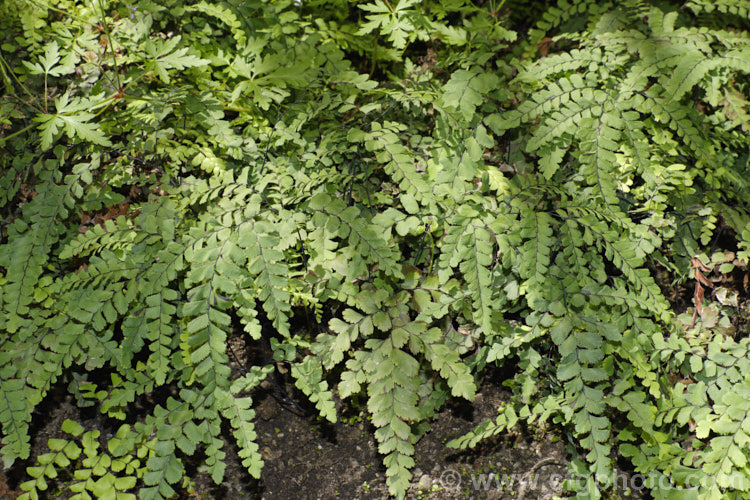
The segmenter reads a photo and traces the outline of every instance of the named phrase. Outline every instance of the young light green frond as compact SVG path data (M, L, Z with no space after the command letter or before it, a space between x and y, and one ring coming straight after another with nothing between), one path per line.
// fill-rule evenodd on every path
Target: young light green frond
M730 16L739 16L750 20L750 7L742 0L689 0L685 5L694 12L699 13L704 12L708 14L716 12Z

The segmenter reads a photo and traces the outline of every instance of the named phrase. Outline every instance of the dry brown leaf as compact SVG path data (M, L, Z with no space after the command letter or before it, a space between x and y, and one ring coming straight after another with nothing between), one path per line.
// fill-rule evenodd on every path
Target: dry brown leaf
M546 56L550 48L553 43L552 39L549 37L544 37L538 44L537 46L538 50L542 57Z
M712 269L708 267L698 258L692 258L691 261L691 267L695 269L700 269L705 272L710 272L713 270Z
M714 285L713 282L708 279L704 276L700 270L696 269L695 270L695 279L702 284L712 289Z
M703 313L703 309L704 291L703 287L698 283L696 282L694 294L694 299L695 309L698 315L702 317Z

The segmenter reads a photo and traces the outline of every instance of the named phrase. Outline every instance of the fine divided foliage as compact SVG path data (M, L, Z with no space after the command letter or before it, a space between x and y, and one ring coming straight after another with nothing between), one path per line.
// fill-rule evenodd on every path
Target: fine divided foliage
M720 498L750 495L750 369L747 321L732 323L728 316L744 309L750 253L750 77L750 10L744 0L670 2L562 0L550 8L535 4L532 27L524 4L458 0L162 1L7 0L0 8L0 110L0 455L6 467L30 457L30 425L55 388L68 390L79 406L94 406L116 430L109 440L71 420L61 426L70 439L53 439L28 471L24 498L39 498L53 480L78 498L170 498L190 490L188 457L221 484L229 434L249 475L261 477L263 461L255 439L253 393L280 366L323 419L336 423L338 406L352 396L366 401L391 495L403 497L410 485L415 445L449 397L471 401L488 366L504 366L511 397L493 419L448 444L463 449L521 423L551 422L569 436L571 481L564 486L582 498L596 498L614 485L616 461L643 475L654 498ZM272 357L239 367L227 341L234 335L270 350ZM673 313L677 285L695 290L688 316Z

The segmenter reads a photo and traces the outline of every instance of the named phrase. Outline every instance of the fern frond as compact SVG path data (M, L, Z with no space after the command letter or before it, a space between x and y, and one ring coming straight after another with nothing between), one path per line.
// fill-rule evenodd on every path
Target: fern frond
M441 375L451 389L451 394L456 397L461 397L469 401L473 400L476 390L476 384L468 366L462 362L458 352L447 345L442 340L443 335L441 329L433 328L413 338L419 340L422 344L419 349L430 362L433 369Z
M447 233L442 240L438 274L441 283L446 283L452 276L456 268L461 272L461 276L465 279L472 299L472 320L488 334L492 333L492 310L491 305L492 297L490 267L494 256L492 236L484 222L479 219L479 213L468 205L464 205L458 208L457 214L449 219L446 227Z
M372 354L364 367L370 378L368 386L368 409L372 415L372 422L377 428L375 436L379 443L378 450L384 457L383 463L386 467L386 481L390 493L400 498L405 495L411 476L409 470L414 464L413 434L410 428L410 423L419 420L418 401L417 391L419 387L418 362L410 355L402 350L393 348L389 341L373 340L367 341Z
M724 14L730 14L733 16L739 16L750 20L750 8L743 0L717 0L713 1L709 0L689 0L686 4L686 6L696 13L707 13L718 12Z
M62 430L73 436L72 440L52 438L47 442L51 452L40 455L37 459L38 466L29 467L29 474L33 479L22 484L21 489L27 492L19 497L25 500L38 497L40 491L48 490L49 486L44 477L54 480L58 478L58 469L64 469L73 463L77 463L75 479L68 487L69 491L83 498L91 498L88 492L96 498L104 498L113 494L124 500L135 500L135 495L127 492L133 489L142 472L138 459L134 460L129 456L122 457L116 453L107 453L99 449L100 430L83 432L83 427L69 419L62 423ZM127 425L117 431L117 435L111 442L120 442L127 432ZM115 449L110 445L110 452Z
M397 133L402 132L399 128L399 124L386 122L382 126L378 123L373 123L370 138L365 144L368 150L376 153L376 160L384 165L385 170L399 186L403 192L417 200L423 200L431 190L425 175L417 170L418 158L414 156L410 149L402 145ZM405 204L410 213L417 212L409 204Z
M342 200L332 198L322 193L312 198L309 203L309 208L325 214L327 218L318 220L320 224L326 222L328 229L337 231L340 238L346 238L349 243L356 251L355 255L344 255L347 261L348 271L347 275L355 277L369 275L368 264L376 264L381 271L395 278L399 278L403 276L398 258L398 254L381 235L383 230L373 224L367 223L357 207L347 207ZM335 218L330 224L326 221Z
M184 10L204 13L216 18L221 21L229 27L229 28L239 47L244 46L247 38L245 31L241 29L241 23L234 13L228 8L224 8L219 5L206 2L202 2L189 6Z
M568 52L550 55L523 69L517 76L518 81L531 83L541 82L551 75L563 73L573 73L580 69L588 72L595 72L604 67L620 66L626 63L627 56L614 50L603 50L597 47L582 49L574 49Z
M309 397L311 402L315 403L321 417L325 418L330 422L335 423L337 419L335 406L333 400L333 394L329 389L326 381L322 380L323 376L322 366L319 360L314 357L308 356L300 363L295 364L292 368L292 375L295 379L295 385L304 393Z
M29 390L24 380L9 377L3 372L3 383L0 389L0 423L3 435L1 452L4 466L8 468L19 458L23 459L28 458L30 451L29 425L34 402L30 397Z
M586 458L592 465L592 471L596 476L598 481L608 482L603 479L612 476L612 463L609 457L610 447L609 442L611 423L604 413L603 393L600 382L609 378L606 369L600 365L604 358L602 348L603 336L597 332L577 330L570 321L561 321L551 331L551 338L558 345L562 359L557 369L557 378L565 383L566 391L571 394L568 402L570 406L565 419L572 424L582 446L589 451Z
M519 234L525 241L519 249L520 253L520 263L519 274L522 279L530 281L540 285L545 281L549 269L551 248L555 241L553 234L554 230L552 218L546 212L524 212L523 225Z
M122 346L124 359L128 362L139 352L144 343L148 342L148 346L151 353L146 362L149 372L157 384L164 384L171 371L171 365L170 358L173 351L177 346L175 342L179 339L175 325L177 308L173 303L180 297L177 292L169 288L165 288L145 298L145 307L136 311L124 320L122 327L125 338Z
M598 81L590 75L585 79L575 73L569 78L563 78L551 83L544 89L533 93L528 100L524 100L515 110L510 110L503 114L492 114L485 119L497 134L507 130L535 120L542 114L549 113L568 106L569 110L556 116L558 117L557 121L551 121L545 130L553 131L562 129L554 127L555 123L566 119L570 120L584 108L577 103L585 98L589 102L595 99L602 100L602 92ZM544 143L541 138L536 140L540 145Z
M289 318L291 309L289 292L285 288L288 279L289 269L284 260L283 254L278 248L282 241L276 228L268 222L251 220L239 226L237 243L244 252L247 259L247 269L254 278L247 284L252 286L269 318L273 321L274 328L285 337L289 335Z
M147 486L139 489L139 497L148 500L157 500L172 498L176 493L172 485L176 484L182 477L184 473L184 467L181 460L174 453L174 444L170 441L159 441L155 440L155 443L146 464L148 470L143 477L143 481Z
M0 264L8 271L5 277L7 282L4 302L7 312L5 327L12 333L18 331L22 326L28 324L28 315L35 302L34 295L43 272L43 267L49 260L51 251L65 232L65 226L60 222L66 219L77 198L82 194L83 187L91 181L90 164L79 164L74 173L66 176L60 185L59 174L55 174L53 170L44 170L40 175L41 182L36 187L37 194L32 201L24 205L23 210L26 220L35 221L30 225L19 220L9 229L10 236ZM26 332L31 333L27 327Z
M600 14L610 9L612 5L610 2L597 2L590 0L558 0L557 5L551 7L545 11L537 22L534 28L529 31L529 38L526 44L526 55L534 55L538 49L539 43L545 35L548 35L553 29L558 28L572 18L580 18L597 20Z
M669 102L663 98L661 88L657 85L653 85L644 97L634 96L635 109L643 113L651 115L657 122L666 123L689 148L691 152L706 165L711 165L713 161L713 148L691 119L689 111L678 103Z
M255 413L251 408L252 402L251 397L237 397L238 393L254 389L272 370L271 366L261 368L255 367L247 374L233 382L229 393L220 390L218 398L225 409L222 414L229 419L234 431L234 435L240 448L239 456L242 460L242 463L253 477L259 478L263 462L262 457L258 451L258 446L255 442L256 436L253 420Z
M382 294L377 292L372 295L373 300L362 303L364 314L349 308L345 309L342 313L342 319L332 318L329 323L330 330L338 335L331 335L323 332L310 347L311 352L320 357L325 368L330 370L344 359L344 354L352 344L361 338L366 338L372 335L377 321L375 317L383 300Z
M181 334L181 347L185 365L193 367L194 371L190 378L199 378L208 392L219 388L228 389L230 368L227 366L226 339L231 319L225 311L232 305L227 297L236 292L237 286L229 276L236 275L237 265L232 261L232 257L245 260L236 244L230 239L231 233L230 228L222 228L209 233L189 246L184 258L192 264L185 280L186 287L190 287L188 291L188 302L183 305L181 315L187 322L186 330Z
M461 115L466 122L471 122L475 114L475 109L484 102L484 96L496 88L499 81L498 77L492 73L488 73L476 70L458 70L452 74L450 79L443 87L442 103L445 107L459 111Z
M449 448L458 449L474 448L480 442L488 439L502 432L515 426L519 419L517 413L512 405L506 405L503 407L498 408L498 416L494 420L486 420L481 423L470 432L452 440L446 444Z

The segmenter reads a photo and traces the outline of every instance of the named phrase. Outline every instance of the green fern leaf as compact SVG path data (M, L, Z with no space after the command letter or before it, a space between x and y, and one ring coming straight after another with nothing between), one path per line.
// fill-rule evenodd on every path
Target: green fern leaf
M706 0L690 0L685 5L696 13L704 12L708 13L715 12L719 12L725 14L730 14L733 16L739 16L750 20L750 6L749 8L743 0L716 0L712 1Z
M417 159L411 153L410 149L404 147L396 134L398 130L389 130L389 126L396 125L387 123L381 128L379 124L373 123L371 136L375 137L366 142L367 150L377 152L376 160L383 164L386 171L399 185L403 193L406 193L417 200L422 200L431 191L424 174L417 171ZM414 213L418 210L416 206L407 204L403 205L412 209L407 212ZM402 201L407 199L402 193Z
M515 426L520 419L512 405L507 405L498 409L498 415L495 420L486 420L481 423L470 432L458 438L453 439L445 445L450 448L457 449L473 448L480 442L487 439Z
M475 70L458 70L452 74L450 79L443 88L442 102L446 107L458 110L466 122L470 122L474 116L477 108L484 102L484 96L498 87L499 79L495 74L482 72Z
M144 474L143 480L147 487L141 488L139 492L139 498L159 500L171 498L176 492L171 485L176 484L184 474L184 467L180 459L175 456L173 452L175 445L168 441L157 441L154 447L154 453L149 458L146 465L149 471Z
M246 253L248 260L248 270L254 277L253 284L258 297L263 303L263 307L278 332L285 336L289 336L290 295L286 288L290 268L283 262L283 253L277 248L281 241L276 229L266 221L251 221L240 226L238 233L238 244Z
M414 450L412 442L413 436L408 422L419 420L417 389L419 385L418 380L418 362L406 352L391 347L389 342L371 340L369 344L373 350L372 355L365 368L369 375L368 394L368 409L372 415L372 422L377 428L375 436L379 443L378 450L383 455L386 468L386 481L390 493L400 498L405 495L411 476L409 470L414 464L413 456Z
M30 225L18 221L11 229L8 246L0 258L0 262L8 271L5 298L5 305L8 309L6 327L11 334L27 321L26 317L35 301L36 290L43 272L43 267L48 261L51 249L63 235L65 229L61 221L67 219L70 209L81 194L84 186L91 181L91 165L81 164L76 166L73 173L65 176L63 184L58 184L59 180L51 170L44 170L40 175L42 182L36 187L38 194L31 202L24 205L24 215L34 222ZM34 330L27 330L29 336Z
M468 366L462 362L458 352L447 345L442 341L443 335L439 328L433 328L421 334L412 336L412 347L417 338L422 344L419 349L431 363L432 368L438 372L447 382L453 396L461 397L470 401L474 399L476 388L475 381Z
M347 207L344 202L338 199L333 199L324 194L319 194L310 200L308 208L325 213L328 217L324 219L317 219L320 224L325 223L329 229L335 227L340 238L346 238L351 246L356 250L355 256L345 255L348 262L347 276L368 276L368 263L376 264L382 271L395 278L403 277L397 253L382 236L382 228L366 222L357 207ZM337 219L330 224L326 221L331 217Z
M480 214L467 205L459 207L456 215L449 219L447 229L448 233L443 240L438 273L441 283L445 283L452 276L454 268L458 268L466 282L472 298L473 311L472 318L487 333L492 332L492 310L491 306L492 294L490 286L491 280L489 268L493 260L493 243L486 225L480 219L474 219Z
M256 413L251 409L252 403L252 399L248 397L240 398L224 391L218 391L217 397L220 405L224 406L222 413L230 422L234 430L233 433L240 449L239 453L242 463L251 475L256 478L260 478L260 472L263 465L263 460L258 450L258 446L255 442L256 436L254 425L252 421Z
M328 388L327 382L323 380L323 371L319 360L311 356L307 356L302 362L292 366L292 375L295 379L295 385L310 398L311 402L315 403L317 409L322 417L333 423L337 421L336 411L332 393Z
M186 11L191 12L201 12L213 16L221 21L229 27L238 45L242 47L245 43L247 38L245 31L241 29L241 23L235 14L228 8L224 8L219 5L203 2L193 5L187 7Z
M31 407L24 381L3 376L3 382L0 391L0 425L2 425L2 446L0 450L5 468L9 468L17 458L25 459L29 457L30 449L28 427L31 417Z

